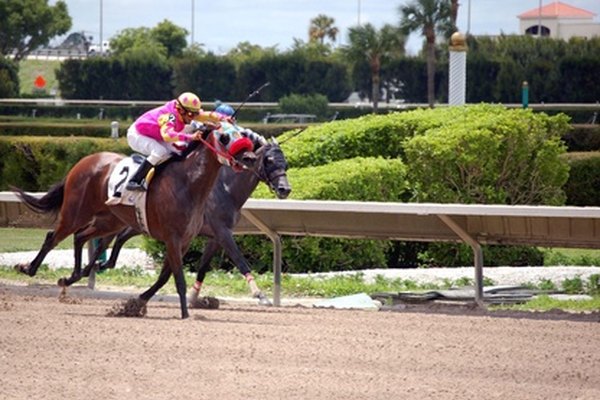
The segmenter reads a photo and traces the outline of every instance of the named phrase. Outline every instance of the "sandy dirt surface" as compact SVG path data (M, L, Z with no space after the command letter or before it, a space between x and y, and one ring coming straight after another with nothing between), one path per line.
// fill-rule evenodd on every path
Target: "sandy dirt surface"
M191 310L189 320L179 320L180 311L177 302L151 301L145 318L107 318L107 313L122 301L117 298L79 296L75 290L69 302L62 302L39 288L0 284L0 399L325 399L600 399L600 324L598 315L575 316L562 313L501 315L455 306L407 306L395 311L369 311L318 309L302 307L267 308L249 304L229 303L216 310Z

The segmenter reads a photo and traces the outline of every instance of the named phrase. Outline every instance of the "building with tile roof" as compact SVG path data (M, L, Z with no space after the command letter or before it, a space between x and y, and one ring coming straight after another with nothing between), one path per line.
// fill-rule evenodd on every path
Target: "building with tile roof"
M596 36L600 37L600 24L593 21L596 14L592 12L566 4L560 1L554 1L539 8L532 9L517 16L520 21L520 34L538 35L541 26L541 35L568 40L573 37L581 37L590 38Z

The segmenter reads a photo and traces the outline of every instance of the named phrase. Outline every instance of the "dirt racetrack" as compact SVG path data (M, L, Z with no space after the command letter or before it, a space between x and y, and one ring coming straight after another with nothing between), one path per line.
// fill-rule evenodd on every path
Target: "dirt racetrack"
M542 316L498 315L467 309L448 309L443 307L407 308L399 312L317 309L301 307L266 308L247 304L225 304L218 310L191 310L189 320L180 320L178 303L154 301L149 302L147 316L139 319L106 317L118 299L80 297L68 303L38 293L35 289L0 284L0 399L280 399L600 399L600 324L596 315L579 318L560 313Z

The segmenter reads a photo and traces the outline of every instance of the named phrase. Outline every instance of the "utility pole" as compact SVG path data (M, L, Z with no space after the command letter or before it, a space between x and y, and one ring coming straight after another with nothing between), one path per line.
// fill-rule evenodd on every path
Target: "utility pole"
M191 36L190 47L193 46L194 42L194 27L195 23L194 19L195 9L195 0L191 0Z
M100 0L100 18L99 37L99 44L100 54L102 55L104 50L103 45L103 0Z

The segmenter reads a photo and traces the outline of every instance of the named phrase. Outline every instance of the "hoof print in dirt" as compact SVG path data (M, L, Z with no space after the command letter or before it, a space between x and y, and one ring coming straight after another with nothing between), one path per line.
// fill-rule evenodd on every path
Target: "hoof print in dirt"
M147 312L146 302L138 298L131 298L118 305L113 306L113 307L107 314L107 316L112 317L144 317Z
M218 309L220 305L220 303L218 299L214 297L213 297L205 296L207 297L203 297L196 299L190 303L190 308L201 309Z

